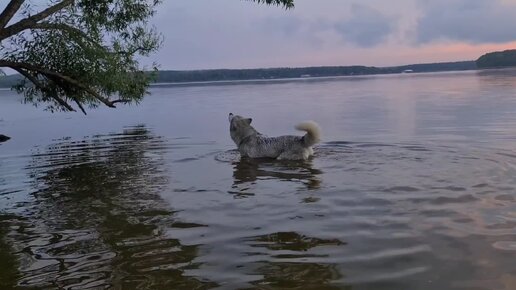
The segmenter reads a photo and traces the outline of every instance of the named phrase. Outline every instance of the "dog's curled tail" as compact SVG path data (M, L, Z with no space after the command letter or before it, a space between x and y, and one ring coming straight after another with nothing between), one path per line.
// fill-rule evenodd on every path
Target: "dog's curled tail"
M303 137L303 141L305 146L308 147L318 143L321 141L321 131L318 125L313 121L307 121L299 124L295 127L298 130L307 132Z

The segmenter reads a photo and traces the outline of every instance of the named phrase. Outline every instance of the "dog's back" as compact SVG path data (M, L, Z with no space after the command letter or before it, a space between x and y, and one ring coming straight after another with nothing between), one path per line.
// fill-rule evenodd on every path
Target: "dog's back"
M275 137L268 137L259 133L250 125L252 119L231 114L229 115L230 127L230 135L237 146L242 156L254 158L272 158L294 160L306 159L313 154L312 146L319 142L321 137L319 126L313 121L304 122L296 126L296 129L307 132L304 136L296 136L290 135Z

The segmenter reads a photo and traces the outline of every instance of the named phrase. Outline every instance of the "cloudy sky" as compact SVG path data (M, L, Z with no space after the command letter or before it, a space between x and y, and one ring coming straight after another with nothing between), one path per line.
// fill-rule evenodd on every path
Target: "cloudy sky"
M152 24L163 34L165 40L162 49L150 60L157 61L162 69L254 68L259 67L289 67L327 65L352 65L357 64L382 66L441 61L472 60L489 51L516 48L516 0L316 0L295 0L296 7L291 10L262 5L242 0L168 0L161 4Z

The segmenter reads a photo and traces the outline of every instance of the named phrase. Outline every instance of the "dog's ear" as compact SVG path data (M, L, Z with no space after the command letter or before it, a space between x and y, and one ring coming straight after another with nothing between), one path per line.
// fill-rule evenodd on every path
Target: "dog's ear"
M249 126L251 124L252 120L252 118L248 118L246 119L245 119Z
M229 112L228 121L231 122L234 116L231 112L230 114Z

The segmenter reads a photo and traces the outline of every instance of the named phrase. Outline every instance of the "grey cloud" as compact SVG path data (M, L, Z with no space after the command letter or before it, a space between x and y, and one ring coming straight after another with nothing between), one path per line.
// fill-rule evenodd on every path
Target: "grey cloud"
M421 8L422 16L418 21L416 41L419 43L426 43L434 41L443 40L462 41L472 43L502 43L516 40L516 35L513 28L516 27L516 5L512 4L505 4L497 0L435 0L429 1L423 0L419 0L418 3Z
M320 34L326 32L332 28L324 19L313 19L306 17L302 18L300 17L290 16L284 17L268 17L258 20L256 26L259 28L262 35L277 36L284 39L286 41L291 41L303 45L307 45L311 47L320 47L325 43L325 39Z
M334 26L337 32L347 41L349 41L363 47L373 47L385 41L394 30L395 19L394 19L383 14L379 11L373 8L359 4L353 4L351 8L351 18L337 22Z
M302 32L302 31L306 25L306 20L301 19L297 17L268 17L259 20L256 25L261 28L264 33L279 33L283 36L294 36Z

